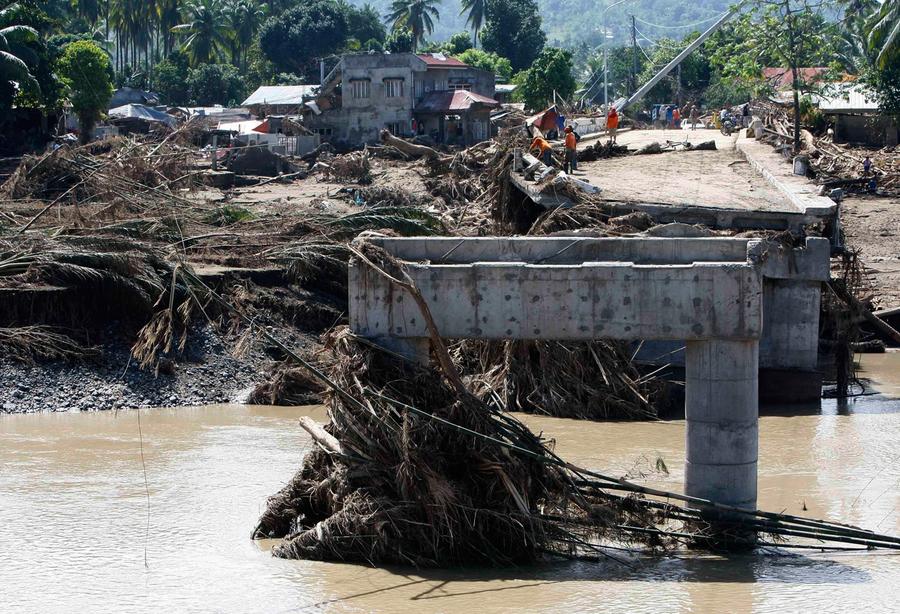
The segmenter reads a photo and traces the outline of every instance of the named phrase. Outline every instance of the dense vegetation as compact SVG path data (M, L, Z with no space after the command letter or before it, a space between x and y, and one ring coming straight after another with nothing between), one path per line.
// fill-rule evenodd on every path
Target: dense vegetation
M315 83L321 58L332 66L338 53L358 51L440 51L496 73L499 79L521 83L520 95L531 106L543 105L553 93L569 99L603 100L603 58L599 45L607 31L609 79L608 88L611 99L635 90L721 14L729 0L702 0L687 5L659 0L632 0L621 5L584 0L374 0L369 5L345 0L21 0L0 0L0 123L6 120L12 107L49 113L58 110L66 97L73 102L89 91L106 98L106 76L114 84L157 90L168 104L235 104L252 89L263 83ZM709 106L741 102L766 92L770 85L761 79L764 65L795 69L806 66L828 67L831 76L853 75L872 87L885 111L900 112L900 2L872 0L754 0L651 91L645 102L695 102ZM75 49L97 75L70 72ZM792 82L796 102L815 87L797 77Z

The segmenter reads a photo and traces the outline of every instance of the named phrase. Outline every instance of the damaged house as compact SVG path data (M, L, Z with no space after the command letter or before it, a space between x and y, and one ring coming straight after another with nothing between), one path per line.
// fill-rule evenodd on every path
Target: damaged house
M490 138L490 112L501 105L495 99L495 77L493 73L468 66L456 59L439 54L418 54L408 53L382 54L369 53L345 55L325 79L316 98L305 105L303 124L326 140L354 145L377 142L381 130L386 129L398 136L429 135L435 142L466 146Z

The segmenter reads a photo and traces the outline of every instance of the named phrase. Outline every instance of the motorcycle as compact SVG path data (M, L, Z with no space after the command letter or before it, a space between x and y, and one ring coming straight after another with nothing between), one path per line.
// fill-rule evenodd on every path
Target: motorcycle
M724 118L721 122L720 130L723 135L730 136L732 133L738 126L736 118L730 114Z

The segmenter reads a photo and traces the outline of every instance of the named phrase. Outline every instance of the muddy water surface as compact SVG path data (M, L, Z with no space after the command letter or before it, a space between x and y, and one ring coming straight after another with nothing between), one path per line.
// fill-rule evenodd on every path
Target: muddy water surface
M297 469L310 441L296 421L301 414L324 420L322 408L214 407L111 412L0 416L0 612L293 612L297 611L490 613L495 612L766 612L897 611L900 604L900 556L877 553L813 554L800 557L685 557L643 561L634 569L583 563L564 563L524 569L423 572L273 559L266 543L250 542L249 534L267 496L275 492ZM764 508L845 521L900 534L900 413L868 413L865 397L850 410L825 403L824 415L768 416L761 419L760 505ZM601 424L525 416L531 427L557 439L560 454L585 465L679 490L683 474L683 422ZM648 474L658 456L664 459L670 475Z

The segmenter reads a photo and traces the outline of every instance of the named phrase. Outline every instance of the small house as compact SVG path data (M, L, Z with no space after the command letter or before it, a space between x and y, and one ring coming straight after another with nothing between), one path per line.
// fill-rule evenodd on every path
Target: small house
M490 138L490 111L501 106L495 99L495 81L493 72L473 68L456 59L442 54L386 53L346 54L326 77L315 98L303 106L304 125L322 136L323 140L337 142L352 146L377 142L381 131L385 129L398 136L428 135L438 143L467 145Z
M834 141L840 143L858 143L876 147L896 146L900 137L900 127L896 118L881 113L876 99L862 84L854 83L840 87L833 93L816 97L819 109L824 114L834 130Z

